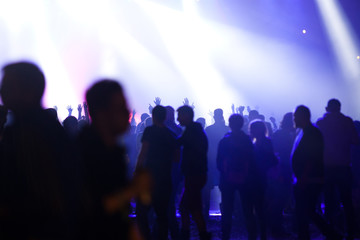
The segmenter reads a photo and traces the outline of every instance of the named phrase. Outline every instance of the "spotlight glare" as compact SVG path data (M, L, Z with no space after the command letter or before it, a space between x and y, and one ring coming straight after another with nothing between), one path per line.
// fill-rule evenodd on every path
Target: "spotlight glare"
M303 29L302 32L304 34L308 33L307 32L306 29Z
M360 60L360 56L357 56L357 60Z

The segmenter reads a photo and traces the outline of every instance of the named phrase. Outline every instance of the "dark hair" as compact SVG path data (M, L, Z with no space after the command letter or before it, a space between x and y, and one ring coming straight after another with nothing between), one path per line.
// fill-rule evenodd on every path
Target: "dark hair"
M160 105L158 105L154 107L152 111L152 118L156 121L163 123L165 121L167 112L166 108Z
M309 108L303 105L301 105L297 107L295 111L296 113L300 113L302 115L307 119L310 120L311 116L311 114Z
M229 128L230 126L231 130L236 130L234 129L240 130L243 126L244 122L244 118L239 114L232 114L229 118Z
M256 130L264 134L265 136L267 132L267 130L266 126L264 122L260 120L255 120L251 122L250 125L249 130L250 128L250 133L254 132L254 130Z
M190 117L190 119L192 119L193 121L194 116L194 112L192 108L191 107L187 105L184 105L180 107L177 110L177 112L180 114L184 114Z
M110 79L102 79L98 81L87 90L86 95L86 99L88 106L89 113L92 118L100 111L105 110L109 105L112 97L117 93L123 93L123 90L121 86L117 81Z
M32 99L26 99L32 101L31 104L37 104L41 101L45 88L45 78L43 73L38 66L33 63L24 61L22 62L18 62L9 64L3 67L4 78L5 80L5 76L11 76L11 81L15 81L17 85L14 85L14 82L7 81L3 81L0 91L2 97L6 99L8 95L13 94L13 91L18 91L21 93L30 93Z
M291 112L289 112L285 114L280 124L280 128L283 129L293 129L294 127L293 113Z
M63 122L64 129L65 128L77 127L78 125L78 119L77 121L76 117L72 116L68 116Z
M341 107L341 104L339 100L334 98L332 99L330 99L327 104L327 111L331 112L335 112L340 111Z
M145 113L141 114L141 122L143 122L148 118L150 117L149 114Z

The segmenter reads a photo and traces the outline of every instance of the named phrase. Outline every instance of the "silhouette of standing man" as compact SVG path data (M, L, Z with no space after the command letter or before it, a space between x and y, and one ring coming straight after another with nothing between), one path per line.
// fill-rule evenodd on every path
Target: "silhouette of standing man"
M182 135L178 140L180 145L183 146L183 152L181 165L181 169L184 176L184 190L180 206L182 226L181 235L182 239L190 239L190 213L197 225L197 226L201 240L210 239L210 235L206 229L206 224L202 212L202 189L205 185L207 180L207 159L208 141L205 133L201 125L193 121L194 115L193 109L189 106L185 105L177 109L179 123L186 128Z
M126 100L121 85L115 80L104 79L94 84L86 93L86 100L88 104L89 112L92 121L91 125L83 130L78 138L84 169L84 186L87 196L84 203L86 210L83 223L82 239L128 239L131 233L131 226L128 215L128 206L131 196L131 192L128 187L129 183L127 177L127 166L124 149L117 145L118 136L125 133L129 126L129 117L130 113L128 109Z
M45 78L43 73L35 64L27 62L20 62L7 65L3 69L3 75L0 93L5 106L13 112L15 121L4 131L3 146L3 151L0 158L0 239L69 239L69 224L73 218L69 216L69 200L75 197L69 195L75 185L70 179L73 167L69 152L69 147L65 132L57 120L41 107L41 102L45 87Z
M335 195L337 189L339 191L341 201L344 207L347 227L348 239L354 239L355 221L354 210L352 200L352 181L351 158L351 146L359 143L359 138L357 134L355 126L351 118L344 115L340 112L341 104L339 100L335 99L329 99L326 109L327 113L320 119L316 123L323 134L324 138L324 143L325 149L324 153L325 173L325 215L332 223L335 218L335 211L338 207L336 206Z
M323 137L319 129L312 124L310 120L310 110L305 106L302 105L297 107L293 117L297 128L301 128L301 131L295 139L292 155L292 165L294 174L297 180L294 187L294 191L296 206L296 212L298 228L298 239L310 239L309 224L309 220L311 219L323 234L330 239L342 239L316 211L316 206L324 181L324 158L323 154L324 148L324 144Z

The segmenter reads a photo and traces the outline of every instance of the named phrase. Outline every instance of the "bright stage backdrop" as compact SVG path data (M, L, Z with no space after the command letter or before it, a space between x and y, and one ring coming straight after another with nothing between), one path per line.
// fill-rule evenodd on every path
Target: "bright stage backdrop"
M44 107L58 106L60 119L67 117L66 107L70 105L74 108L73 115L77 116L76 109L78 104L83 102L85 89L97 79L105 77L118 79L124 85L130 107L140 113L145 112L156 96L161 98L164 105L180 106L186 96L195 106L196 117L204 116L211 123L209 111L222 107L227 118L231 111L231 104L250 106L258 109L268 117L274 116L280 119L284 113L291 111L299 104L308 105L312 111L314 120L322 114L328 98L336 97L342 101L344 112L356 119L360 119L360 85L359 16L360 8L359 1L315 0L307 1L299 0L156 0L0 0L0 64L21 60L30 60L38 64L45 72L47 83Z

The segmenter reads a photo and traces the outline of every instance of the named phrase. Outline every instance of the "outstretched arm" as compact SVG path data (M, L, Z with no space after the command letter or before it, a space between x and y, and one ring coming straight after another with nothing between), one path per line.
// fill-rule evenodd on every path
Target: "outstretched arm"
M81 115L82 111L82 106L83 105L79 104L77 109L78 111L78 121L81 120L82 114Z
M68 112L68 116L71 116L72 114L73 109L72 109L71 105L68 105L67 108Z

